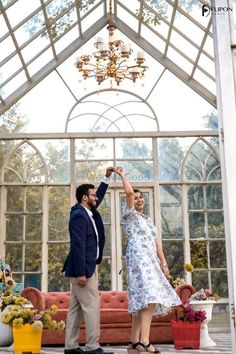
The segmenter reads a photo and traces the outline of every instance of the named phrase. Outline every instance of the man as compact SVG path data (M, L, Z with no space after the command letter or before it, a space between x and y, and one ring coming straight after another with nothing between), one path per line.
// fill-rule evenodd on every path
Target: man
M96 264L101 264L105 238L104 227L102 219L98 211L96 210L104 197L109 183L109 178L114 170L114 167L108 167L104 178L95 192L93 184L82 184L76 190L76 198L78 203L71 208L69 224L70 242L70 250L62 271L65 272L65 276L70 278L70 282L72 287L71 294L71 300L67 317L65 344L65 354L82 354L83 352L78 345L78 341L81 322L85 321L86 338L85 353L90 354L103 354L103 349L99 346L100 326L100 300L98 290L98 285L95 276Z

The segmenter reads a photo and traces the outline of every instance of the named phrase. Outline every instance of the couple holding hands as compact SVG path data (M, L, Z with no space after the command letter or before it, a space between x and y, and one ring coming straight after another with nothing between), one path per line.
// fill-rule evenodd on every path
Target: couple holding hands
M83 184L76 188L77 204L71 208L69 223L70 243L70 249L62 271L65 272L65 276L70 278L71 288L71 301L67 317L65 345L65 354L104 354L103 349L99 346L100 326L100 301L97 281L95 276L96 264L101 264L105 238L104 225L97 208L104 197L109 184L111 174L114 172L119 175L122 181L127 201L122 210L122 220L125 232L128 237L128 242L126 254L128 304L128 311L132 316L132 326L130 342L128 348L129 352L159 353L158 349L153 346L149 341L150 328L153 315L163 315L182 302L167 280L169 269L162 248L162 243L157 234L157 230L150 217L143 214L144 204L144 199L141 191L132 188L122 167L109 167L97 190L90 184ZM85 321L86 335L85 352L78 345L79 331L83 320Z

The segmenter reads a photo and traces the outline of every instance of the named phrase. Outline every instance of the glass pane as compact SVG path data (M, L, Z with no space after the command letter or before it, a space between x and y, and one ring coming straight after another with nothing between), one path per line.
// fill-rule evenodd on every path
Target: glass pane
M228 295L228 282L227 271L225 270L221 270L223 271L212 271L211 274L212 289L216 291L219 296L223 298L226 297L227 299Z
M25 277L24 287L34 287L38 289L41 289L41 274L26 274Z
M14 42L13 41L10 35L6 39L0 42L0 61L2 62L5 58L8 55L14 52L15 50ZM0 71L0 72L2 76L1 77L0 83L4 82L5 78L7 73L6 72L3 76L2 67ZM1 32L1 38L3 34Z
M65 274L61 272L63 266L69 251L69 243L64 243L62 244L49 244L48 249L48 291L68 291L70 290L69 279L65 277Z
M43 12L38 12L37 14L33 16L26 22L15 31L14 33L19 46L31 39L36 33L37 32L41 30L43 25L44 19ZM39 48L35 47L35 51L32 52L30 57L34 56L41 49L41 45L39 45L40 41L42 42L43 41L42 36L38 36L38 47ZM45 44L46 46L46 41Z
M203 141L199 139L193 146L185 162L184 169L184 175L186 179L191 180L211 180L215 178L215 172L214 174L215 169L218 169L219 165L219 156L215 152L212 147Z
M186 73L190 75L193 69L193 64L189 61L183 56L184 54L181 55L178 51L174 49L169 46L168 49L167 53L167 57L172 61L176 63L175 64L185 71Z
M199 66L214 78L215 76L215 68L214 61L202 53L200 56L198 64L199 64Z
M99 206L99 211L102 217L104 223L107 224L107 223L110 224L111 222L111 197L110 193L106 193L106 194L103 199L101 204Z
M9 241L22 241L23 237L23 215L6 215L6 240Z
M223 241L213 241L209 243L210 259L210 267L213 268L225 268L227 267L226 258L226 253L225 242Z
M105 225L105 244L103 254L103 256L111 256L111 226L109 225Z
M147 138L139 139L131 138L127 139L123 138L124 139L116 139L116 158L119 159L130 158L134 158L145 159L152 158L152 142L151 138Z
M16 212L23 211L24 205L24 187L8 187L7 190L7 211L12 211Z
M223 201L222 190L222 186L220 185L213 185L211 186L206 186L207 202L207 208L210 209L222 209L223 207Z
M223 212L208 212L208 237L213 238L223 238L225 237L224 224L224 217Z
M98 266L98 286L99 290L111 290L111 259L109 258L103 258L103 259L102 263Z
M40 271L41 269L41 259L42 257L41 252L41 248L42 248L41 244L26 244L25 247L25 271L30 272L36 271Z
M194 267L195 268L203 268L207 269L208 268L207 257L207 245L206 241L191 241L190 244L191 259L191 263Z
M99 161L95 162L81 162L77 163L75 167L76 171L76 182L81 183L89 183L93 182L96 183L100 183L101 179L104 177L105 173L107 167L112 166L113 166L113 162L111 161L103 162Z
M6 261L9 265L10 264L12 270L14 270L14 272L21 272L22 270L22 245L17 244L13 243L15 244L6 244L5 253L7 255L6 257Z
M191 40L193 41L200 46L201 43L204 36L204 31L201 29L188 18L179 11L177 11L176 14L174 24L175 28L176 27L185 34L190 34L191 32ZM187 5L187 1L186 3L184 1L183 6L186 4ZM188 12L189 14L189 10L188 8ZM191 3L190 7L192 5Z
M184 268L183 270L184 259L183 242L177 242L167 241L163 240L163 248L166 259L169 266L170 272L172 276L177 277L183 277L184 275Z
M15 71L15 73L21 68L21 64L22 65L18 55L15 55L15 56L8 60L5 64L0 67L0 82L1 84L6 80L10 78Z
M134 182L138 182L149 181L153 180L153 162L149 161L121 161L120 160L119 165L125 168L126 176L130 181ZM117 177L118 181L119 180L121 178Z
M42 215L26 215L26 227L25 238L26 240L35 241L40 241L42 237Z
M71 132L85 131L90 132L111 132L142 131L148 129L149 132L151 126L155 132L157 129L157 119L152 109L142 100L137 96L140 92L140 83L135 88L131 81L126 83L126 91L130 86L130 92L125 92L119 91L118 95L114 95L114 90L110 90L110 80L106 83L109 88L99 92L98 96L96 91L87 96L72 109L68 118L68 127L66 127L66 131ZM150 79L155 83L157 73L156 72L157 63L155 61L154 65L155 69ZM94 91L93 81L88 81L87 84L91 86L91 91ZM83 88L78 87L78 82L73 86L76 93L78 88L82 90ZM143 124L144 118L146 122L145 127ZM100 32L96 35L104 36ZM146 91L148 96L149 91L147 87ZM142 92L145 90L145 85L143 89L141 86ZM91 52L91 47L87 49ZM134 96L136 90L138 94ZM134 47L132 43L132 50Z
M194 271L192 274L192 285L196 288L194 289L198 290L202 288L210 288L210 286L208 280L208 273L207 271L203 271L199 272L200 271Z
M189 209L191 210L198 209L204 209L203 189L203 186L197 185L193 186L190 186L188 189L188 201Z
M14 271L12 271L13 277L16 283L22 283L23 282L23 278L22 274L15 274Z
M45 174L44 165L40 155L38 153L31 145L26 142L19 146L19 147L15 152L8 164L7 168L11 169L15 174L15 179L9 180L7 175L5 175L5 180L10 181L14 181L14 180L18 181L20 179L21 182L28 183L36 183L43 182L45 178ZM13 179L13 174L12 177Z
M92 159L112 159L113 157L113 140L111 139L79 139L75 141L75 149L76 149L75 153L76 159L83 159L87 160Z
M194 61L197 56L198 52L197 48L191 44L188 40L184 39L181 35L174 30L172 30L171 32L170 43L171 41L172 45L177 46L178 50L179 50L186 55L186 56Z
M69 187L49 187L49 220L48 225L49 239L50 241L55 240L59 241L60 240L66 240L69 238L68 229L68 217L70 209L70 191Z
M39 0L35 0L30 2L27 1L27 6L25 0L18 0L12 6L7 9L7 13L12 27L13 27L20 22L26 17L30 15L34 10L40 6L40 2Z
M165 52L166 42L165 42L163 37L161 38L158 36L156 32L155 33L145 26L142 25L141 27L141 31L140 35L144 38L149 38L149 41L156 49L157 47L159 51L163 53ZM163 22L162 21L159 27L158 25L158 33L166 38L168 34L168 26Z
M27 187L26 190L26 210L30 212L34 212L41 211L42 209L42 187Z
M189 212L189 226L190 238L193 239L200 238L204 238L206 237L205 230L205 217L203 212Z
M44 67L52 60L53 60L53 56L51 48L50 47L42 53L31 62L28 66L28 70L29 74L31 77L35 75ZM33 47L29 45L25 48L24 53L24 57L27 57L31 55L32 51L36 50L32 48ZM38 121L37 124L43 124L43 119L45 119L46 122L47 118L43 118L42 119L39 123ZM34 47L36 46L37 48L37 43L34 43L37 41L32 42L32 43ZM45 82L44 82L40 85L44 85L46 86ZM50 126L50 124L46 123L49 128ZM39 110L38 113L39 115ZM47 116L48 118L48 113Z
M183 159L184 155L184 146L182 146L184 141L180 139L174 138L162 138L158 140L158 149L159 171L160 181L176 181L180 180L181 163Z
M183 238L183 229L182 206L182 192L181 187L177 186L161 186L160 189L161 218L162 230L162 239L175 238Z
M69 144L68 140L37 140L33 143L39 150L42 154L44 158L47 168L48 174L48 178L50 182L66 183L70 181L70 153ZM46 89L47 83L44 83L45 86L40 93L40 98L44 94ZM42 108L37 107L37 112ZM48 100L45 96L43 100ZM41 112L42 115L47 114L42 112ZM46 119L44 124L47 124ZM38 112L34 114L38 115ZM59 92L61 90L58 88Z

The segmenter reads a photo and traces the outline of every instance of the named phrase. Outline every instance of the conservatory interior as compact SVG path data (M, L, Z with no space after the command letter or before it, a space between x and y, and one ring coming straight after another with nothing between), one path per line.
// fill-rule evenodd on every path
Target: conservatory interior
M0 221L0 255L11 267L14 280L24 288L35 287L45 292L69 290L69 282L61 272L69 247L68 216L71 207L75 202L75 189L79 184L89 182L98 186L108 166L123 166L133 186L143 191L146 203L145 212L155 220L172 277L182 278L197 289L212 288L221 298L214 306L210 330L230 332L234 349L235 343L234 315L236 259L235 255L236 211L236 162L233 153L236 149L235 89L236 11L233 1L227 1L225 7L218 7L221 1L197 0L134 0L129 2L122 0L0 0ZM126 273L124 262L127 241L121 222L121 207L124 200L123 186L117 175L113 175L108 191L100 208L106 231L106 240L103 262L97 269L99 290L126 290ZM184 264L191 264L194 271L186 272Z

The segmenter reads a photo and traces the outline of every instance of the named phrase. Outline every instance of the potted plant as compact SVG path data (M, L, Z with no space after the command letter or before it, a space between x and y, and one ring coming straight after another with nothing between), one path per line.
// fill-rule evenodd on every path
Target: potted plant
M15 290L21 290L21 286L16 288L16 285L20 285L20 283L16 284L14 280L12 275L10 266L2 259L0 259L0 294L1 292L0 299L0 317L2 312L10 305L15 304L19 304L18 305L29 302L27 300L16 294ZM0 347L9 346L13 343L13 335L10 327L2 323L1 318L0 319Z
M172 328L174 340L175 349L182 349L186 348L199 349L200 341L200 326L201 322L206 318L205 312L201 310L195 312L192 307L188 301L183 301L179 309L180 313L178 320L172 320Z
M216 345L216 344L210 337L208 331L208 323L211 321L212 317L212 313L213 307L216 301L220 299L219 295L211 289L204 289L202 288L191 296L190 299L190 303L194 310L201 310L205 311L206 315L206 319L202 322L201 326L200 337L200 348L211 347Z
M9 311L5 311L2 315L2 322L11 326L13 330L14 346L14 354L21 354L22 352L26 352L39 353L41 348L41 344L42 330L44 326L45 326L51 329L60 331L64 329L65 325L64 321L57 321L53 319L53 315L57 312L57 306L53 305L45 311L39 311L36 309L28 308L23 305L14 305L10 307Z

